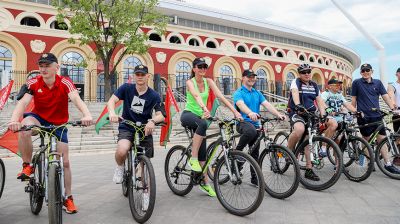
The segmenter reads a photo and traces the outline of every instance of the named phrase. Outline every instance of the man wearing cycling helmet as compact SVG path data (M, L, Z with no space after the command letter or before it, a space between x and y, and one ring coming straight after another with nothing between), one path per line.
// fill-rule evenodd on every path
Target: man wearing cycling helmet
M279 113L265 98L261 93L261 92L253 88L256 82L256 74L252 70L248 69L243 72L242 77L242 86L240 89L236 90L233 96L235 106L241 114L244 120L244 121L239 123L237 127L238 132L242 134L236 149L241 151L248 144L250 148L254 144L257 138L257 128L260 128L259 114L261 105L265 107L269 112L283 120L286 119L284 115ZM259 145L252 152L252 156L257 162L259 156ZM251 169L251 183L255 184L257 182L254 171Z
M299 73L299 78L294 79L291 84L290 89L290 95L288 105L290 122L292 127L292 131L288 139L288 148L293 150L305 131L305 125L307 121L308 117L303 114L307 111L310 112L315 112L317 109L314 102L316 101L321 116L325 116L325 112L326 106L324 102L319 93L319 89L316 83L311 80L311 72L312 68L307 64L301 64L297 69ZM313 172L312 167L311 160L309 156L309 149L307 148L305 153L306 157L306 165L305 178L315 181L319 181L320 178ZM329 129L329 122L327 125Z
M379 103L379 99L380 95L392 111L397 107L389 96L382 83L379 79L372 79L373 70L370 64L365 63L361 65L360 70L362 78L357 79L353 81L352 88L352 105L357 108L358 111L362 111L365 117L361 118L358 118L357 121L360 126L370 123L381 121L382 119L381 115L379 111L373 111L372 108L380 108ZM385 163L384 168L388 171L395 174L400 174L400 169L393 165L389 158L390 158L387 149L381 151ZM378 126L378 124L374 125L368 126L359 129L364 139L369 140L371 135L376 129ZM380 129L377 139L378 143L382 141L386 135L384 129Z

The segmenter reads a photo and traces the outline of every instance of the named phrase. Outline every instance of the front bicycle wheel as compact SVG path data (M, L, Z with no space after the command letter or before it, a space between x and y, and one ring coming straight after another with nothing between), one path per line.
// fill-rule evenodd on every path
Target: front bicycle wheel
M292 195L297 189L299 185L299 181L300 173L299 166L293 152L286 147L279 145L274 144L268 149L264 149L260 157L260 167L262 171L265 183L265 189L271 196L275 198L282 199L286 198Z
M149 158L143 155L139 155L136 160L134 164L134 169L135 175L130 176L133 181L129 182L128 195L131 212L134 218L137 222L142 223L146 222L151 216L155 205L156 193L156 183L154 171L153 167Z
M128 166L130 162L130 156L127 156L127 157L124 163L123 180L121 184L122 186L122 194L126 197L128 197L128 188L129 176L126 174L128 174L128 170L129 170Z
M39 214L42 208L44 196L44 188L45 164L44 153L39 153L41 154L36 154L32 161L33 162L34 170L34 174L33 178L30 179L29 186L30 188L29 195L31 212L36 215Z
M242 216L248 215L254 212L260 205L264 196L265 185L262 173L260 168L256 161L249 155L240 151L229 151L228 160L224 159L220 160L216 168L214 179L214 186L218 199L225 209L226 209L231 213L235 215ZM228 181L224 180L229 177Z
M6 178L5 174L6 176L5 171L5 167L3 162L1 158L0 161L0 199L1 197L4 189L5 181L5 176Z
M283 131L279 131L275 136L273 142L279 145L281 145L287 147L288 145L288 140L289 134L287 132Z
M189 158L187 150L184 146L180 145L176 145L171 148L167 154L165 161L164 170L166 180L168 185L172 192L180 196L183 196L189 193L193 189L193 184L191 174L191 169L189 165Z
M342 154L337 144L330 139L323 136L314 136L312 140L313 145L309 148L309 143L308 138L303 142L296 148L295 152L295 156L297 160L300 167L300 182L308 189L317 191L324 190L334 185L338 181L340 176L342 172L343 165L343 161ZM308 172L306 175L306 163L307 165L305 149L310 148L309 154L310 158L311 168L318 178L319 179L313 178ZM318 155L323 145L325 145L328 156L326 157L321 157ZM329 159L330 155L333 159L334 157L333 162ZM318 154L315 153L316 150Z
M375 159L378 166L381 171L386 175L391 178L400 180L400 174L398 174L394 172L390 172L390 168L386 168L386 163L390 162L395 167L400 170L400 166L398 166L393 162L396 157L394 151L390 145L389 139L386 136L378 145L376 150L375 153ZM384 160L384 156L386 153L389 160L387 161ZM392 142L392 143L394 147L395 142Z
M374 166L373 151L371 147L366 140L360 137L351 135L346 145L346 141L342 141L340 147L343 151L343 156L344 168L343 172L348 179L352 181L359 182L367 179L371 175Z
M217 141L212 142L207 148L207 158L211 158L206 160L209 161L210 161L207 170L207 174L211 181L212 180L213 182L214 178L214 174L216 169L217 163L218 165L219 160L223 159L223 148L220 141L217 140ZM212 155L213 151L215 153Z
M49 224L61 224L62 222L62 212L63 200L61 190L62 189L61 182L61 176L59 171L60 167L56 164L50 164L49 166L48 179L48 208Z

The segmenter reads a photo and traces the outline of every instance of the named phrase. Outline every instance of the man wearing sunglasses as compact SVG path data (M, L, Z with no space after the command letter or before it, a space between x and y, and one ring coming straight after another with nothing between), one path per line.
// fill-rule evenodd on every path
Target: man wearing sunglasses
M155 124L164 121L165 109L161 101L159 94L148 86L148 82L150 75L146 66L142 65L139 65L134 68L134 79L135 84L126 83L119 87L111 97L108 102L107 105L110 116L109 117L111 122L119 122L119 115L115 113L115 105L119 100L123 100L123 107L122 118L135 122L146 124L143 135L139 133L140 138L144 137L140 144L147 149L146 150L145 154L148 158L152 158L154 155L154 151L152 134L155 128ZM113 181L118 184L122 183L123 179L124 162L132 143L130 142L134 139L135 130L131 127L123 123L120 123L118 128L119 132L118 136L117 149L115 153L115 158L117 165L113 177ZM147 210L149 202L149 194L145 192L143 196L143 210ZM153 116L153 111L155 112Z
M353 81L352 88L352 105L358 109L356 110L363 112L364 116L363 118L358 118L357 121L360 126L370 123L381 121L382 119L381 115L379 111L373 111L372 108L380 108L379 103L379 98L381 95L385 102L390 108L391 110L395 109L395 105L390 98L383 85L381 81L377 79L372 79L373 70L370 64L364 63L366 64L361 65L360 71L362 78L357 79ZM400 170L395 166L392 163L389 159L389 156L387 150L382 150L382 155L384 159L385 165L385 169L392 173L396 174L400 174ZM359 129L364 139L368 141L371 135L375 130L378 126L378 124L362 128ZM377 137L378 144L384 139L385 135L385 130L381 129Z
M303 134L305 130L308 117L303 115L305 111L314 112L317 110L316 105L313 103L316 102L321 116L324 116L326 107L324 102L319 93L319 89L316 83L311 80L311 67L307 64L301 64L297 70L299 74L299 78L294 79L291 84L290 89L290 95L288 105L290 122L292 127L292 131L288 139L288 149L294 150L296 143L298 143ZM312 169L312 166L310 156L306 156L306 165L305 178L315 181L319 181L320 179L317 174L316 175ZM311 149L306 149L305 155L309 155L309 150Z

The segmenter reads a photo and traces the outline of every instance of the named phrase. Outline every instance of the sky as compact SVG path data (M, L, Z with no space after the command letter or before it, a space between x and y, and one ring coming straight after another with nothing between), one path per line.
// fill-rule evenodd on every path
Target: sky
M188 3L206 6L245 16L279 24L287 25L315 33L344 44L354 50L361 58L361 63L370 63L374 70L373 78L379 78L379 69L378 52L372 45L341 12L330 0L216 0L202 0L201 2L194 0L184 0ZM396 80L395 74L400 65L400 0L337 0L360 24L384 46L386 58L386 81L393 82ZM358 67L353 74L353 78L360 78L359 69Z

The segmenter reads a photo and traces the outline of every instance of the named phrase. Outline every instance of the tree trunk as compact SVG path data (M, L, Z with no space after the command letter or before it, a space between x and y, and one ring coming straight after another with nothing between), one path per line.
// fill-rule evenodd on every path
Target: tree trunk
M104 85L105 83L104 90L105 91L104 93L106 103L110 98L113 93L112 94L111 82L111 78L112 78L109 72L109 62L105 62L105 61L103 62L104 66Z

